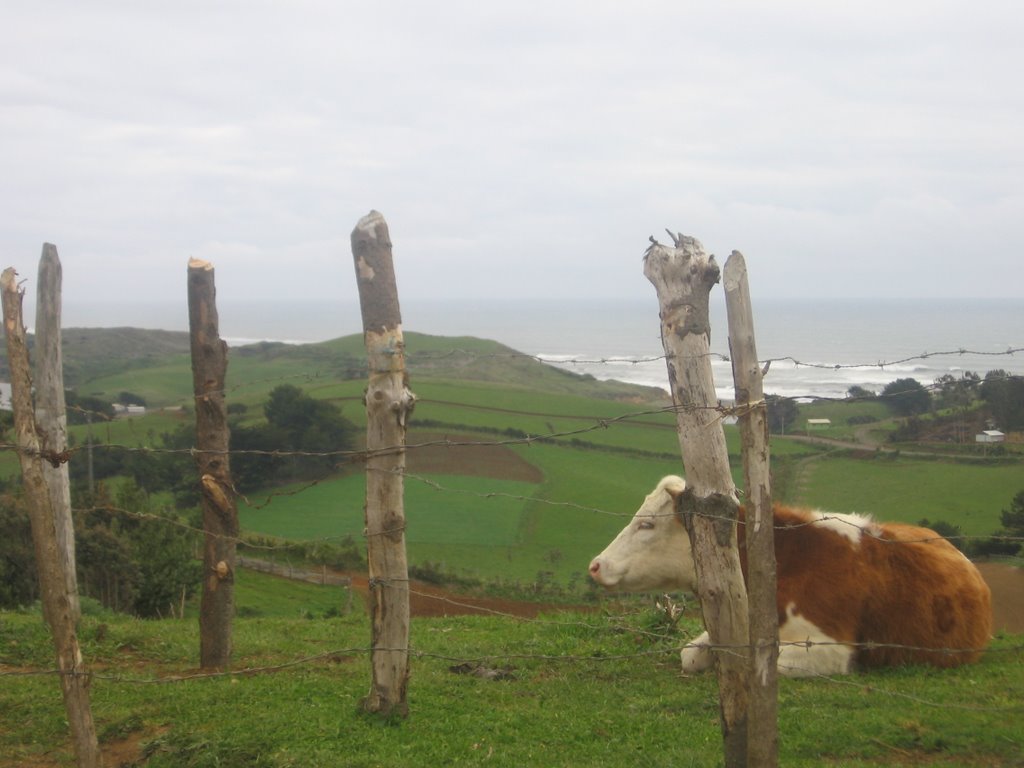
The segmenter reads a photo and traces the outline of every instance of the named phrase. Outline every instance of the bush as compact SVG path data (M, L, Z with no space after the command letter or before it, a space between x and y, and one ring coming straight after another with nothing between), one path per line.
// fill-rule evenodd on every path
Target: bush
M914 416L926 413L930 410L932 398L928 390L919 382L912 378L904 378L893 381L882 390L881 396L886 405L895 413L901 416Z

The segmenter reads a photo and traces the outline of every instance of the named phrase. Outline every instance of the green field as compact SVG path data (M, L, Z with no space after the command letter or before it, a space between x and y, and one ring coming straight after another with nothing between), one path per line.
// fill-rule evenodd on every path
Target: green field
M407 542L411 562L459 575L527 587L540 580L581 588L587 563L622 526L662 475L682 472L674 415L656 392L568 374L488 341L466 337L454 339L408 334L407 349L412 387L419 399L410 423L406 488ZM771 442L777 500L831 510L872 513L879 519L944 521L961 526L966 535L985 536L999 528L999 514L1024 483L1021 463L977 464L849 451L783 438ZM298 384L314 397L334 402L359 429L365 426L362 338L354 336L310 346L255 345L230 352L227 403L247 406L242 424L258 422L267 393L281 383ZM250 493L240 506L242 530L297 541L335 540L362 536L364 483L358 464L348 464L339 474L316 483ZM146 359L142 349L127 366L108 365L111 372L77 383L81 393L108 395L127 390L145 396L151 407L147 416L71 428L72 439L82 444L90 430L99 441L132 449L155 444L160 435L192 421L188 355ZM823 437L854 439L858 432L891 430L892 424L879 402L823 402L801 406L800 418L831 418L833 425ZM742 486L738 428L724 427L736 484ZM13 452L0 455L0 472L18 472ZM457 450L435 447L447 440L470 444Z
M926 461L909 458L892 459L881 457L875 460L826 457L808 464L803 481L805 485L794 502L833 511L871 513L878 519L916 523L925 517L931 521L943 520L960 526L965 535L989 535L1000 526L1000 512L1008 507L1015 493L1024 487L1024 474L1019 463L1004 465L981 465L939 460Z
M242 574L236 591L240 606L258 606L259 616L234 620L234 674L196 676L197 623L194 619L141 621L102 612L85 616L80 630L84 654L94 674L90 687L93 711L108 765L128 764L148 768L342 768L357 766L428 768L441 765L529 767L600 765L689 766L711 768L722 764L715 676L679 677L677 647L699 629L691 614L683 619L682 634L663 630L651 635L653 610L638 605L610 603L599 612L550 614L531 621L499 616L415 619L411 626L410 718L386 723L360 712L359 703L369 689L369 622L363 610L325 620L319 613L335 606L338 591ZM863 768L885 765L986 766L1019 764L1023 684L1020 637L1003 637L979 664L952 670L917 668L875 671L840 679L779 681L780 765L801 768L835 765ZM6 679L0 690L0 765L4 767L62 768L73 764L59 685L52 675L24 673L49 669L53 659L44 624L38 612L0 612L0 646ZM502 673L492 680L458 672L480 668Z

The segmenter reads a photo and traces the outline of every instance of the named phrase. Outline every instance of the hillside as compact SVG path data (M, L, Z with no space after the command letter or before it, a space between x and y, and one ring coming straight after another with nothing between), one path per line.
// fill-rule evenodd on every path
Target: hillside
M66 385L72 387L82 382L110 372L154 365L170 357L189 354L189 334L181 332L121 327L117 328L63 328L63 345L62 349ZM0 360L0 379L7 381L10 377L5 345L4 353ZM30 334L27 339L30 352L34 347L34 335Z
M603 382L588 376L561 370L499 343L472 337L441 337L409 332L405 334L408 371L414 379L455 379L497 383L544 392L569 393L588 397L645 402L665 401L667 395L659 389L616 382ZM119 390L103 385L121 374L150 369L187 382L190 371L188 333L134 328L67 328L62 335L66 386L96 394L116 395ZM362 379L366 374L365 349L361 333L323 342L297 345L274 342L264 342L231 348L229 355L229 378L233 362L244 363L245 377L259 377L262 368L270 377L286 369L335 380ZM154 404L161 404L161 391L136 392ZM0 380L10 380L6 354L0 360ZM189 394L187 387L171 396L176 400Z

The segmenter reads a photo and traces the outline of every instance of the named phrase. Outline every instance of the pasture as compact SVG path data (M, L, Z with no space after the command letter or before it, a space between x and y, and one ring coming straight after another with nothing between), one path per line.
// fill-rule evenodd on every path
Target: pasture
M717 691L711 675L680 679L677 649L700 629L692 600L676 632L645 598L619 600L592 594L584 575L589 560L618 532L661 476L682 471L673 419L663 404L517 358L477 339L457 339L473 366L453 372L450 346L427 337L411 386L420 397L409 432L406 506L410 562L485 581L506 596L527 599L559 592L561 601L589 606L527 619L519 615L417 616L412 623L411 718L386 724L359 713L358 702L368 689L370 628L357 597L353 613L343 615L344 589L297 584L242 570L237 581L234 672L220 676L197 676L196 606L189 605L185 620L139 621L91 607L81 626L85 655L96 674L90 690L108 763L143 766L527 766L626 765L716 766L721 763ZM1019 763L1022 746L1018 725L1024 693L1020 636L1000 634L980 664L954 670L907 668L834 679L783 680L780 689L780 763L785 766L1000 765ZM1021 483L1020 467L840 452L791 440L774 439L779 500L842 511L871 512L881 519L944 519L972 535L988 535ZM72 765L58 685L49 673L53 653L38 612L0 612L0 765L45 768ZM291 355L272 345L232 356L228 401L248 405L243 421L259 420L266 393L285 381L338 404L357 427L365 423L361 399L365 382L351 375L359 346L350 338ZM302 541L362 536L364 483L357 467L342 463L337 473L316 482L254 493L239 507L243 531ZM84 384L84 393L136 392L157 406L190 406L188 361L182 357L112 373ZM147 416L92 427L106 442L143 447L191 416L152 408ZM725 427L736 480L741 481L736 428ZM421 586L420 600L438 600Z
M339 598L340 589L297 584L243 571L237 587L240 606L259 606L259 617L235 619L235 671L221 676L196 675L197 627L195 620L138 621L92 608L81 624L84 652L96 674L90 691L107 764L168 768L387 766L415 768L442 765L533 766L629 765L712 767L721 763L717 694L713 676L679 677L677 647L698 629L691 610L682 621L682 634L666 630L657 613L640 601L609 601L590 612L546 614L532 620L506 616L461 616L412 620L411 717L391 724L361 714L357 705L369 687L368 618L359 607L349 615L321 618ZM1020 637L1001 637L980 664L954 670L907 668L833 679L780 681L780 763L785 766L1012 765L1022 753L1019 722L1024 691ZM46 768L72 765L58 685L52 676L38 673L52 666L52 652L38 612L0 613L1 674L11 675L0 688L0 766Z
M585 564L618 531L660 476L682 472L674 416L654 392L567 374L491 342L468 337L446 338L408 334L411 384L419 399L410 424L406 510L411 563L529 591L539 582L562 585L583 594ZM776 497L781 501L913 522L925 517L961 525L966 535L988 535L999 527L999 514L1020 487L1019 464L999 466L849 454L830 455L831 448L778 437L772 440ZM360 336L351 336L320 344L296 346L262 344L232 350L228 378L227 403L247 406L239 418L244 425L260 420L266 393L281 383L296 383L314 397L331 401L360 429L365 423ZM243 530L295 540L331 539L362 535L362 486L357 466L341 463L338 473L311 485L264 489L240 504ZM81 393L112 397L122 390L142 395L151 406L146 416L92 425L92 434L102 442L133 448L155 444L161 434L191 421L189 359L180 354L120 368L80 384ZM879 403L836 403L802 405L802 416L828 416L839 426L850 417L885 416ZM742 485L737 428L725 426L736 484ZM9 475L18 471L13 454L5 453L1 467ZM90 428L72 427L72 438L81 445ZM829 435L853 437L853 427L837 427Z

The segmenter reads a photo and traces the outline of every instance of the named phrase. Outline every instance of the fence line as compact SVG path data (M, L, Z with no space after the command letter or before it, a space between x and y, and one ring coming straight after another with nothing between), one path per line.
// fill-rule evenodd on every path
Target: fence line
M432 448L521 446L583 435L638 419L675 413L677 406L664 406L605 418L562 414L531 414L551 418L593 419L594 423L581 428L496 440L432 440L379 451L413 451ZM281 672L341 655L371 653L373 648L360 647L334 650L283 663L220 673L202 673L147 680L91 672L92 679L128 684L163 684ZM509 654L474 657L462 657L408 649L413 657L465 664L520 660L531 660L564 663L593 663L676 654L691 643L627 654L606 656L533 654ZM578 504L496 492L480 492L450 488L432 479L406 472L404 477L440 492L470 495L485 500L500 498L629 519L633 512L616 512ZM668 642L673 637L632 627L526 618L411 589L411 594L517 621L578 626L598 631L642 633ZM982 352L960 349L947 352L924 353L898 360L868 364L830 365L806 363L792 357L771 358L763 363L784 361L807 367L827 369L876 367L883 368L938 356L962 355L1011 356L1024 351L1024 346L1000 352ZM227 454L337 458L353 464L365 461L368 451L292 451L228 450ZM201 528L154 513L131 511L106 504L75 509L76 514L113 513L170 524L190 533L202 534ZM885 691L872 683L871 691L917 702L931 707L979 711L1008 712L1024 710L1024 704L989 708L929 701L897 691ZM275 544L259 544L240 536L236 543L255 550L272 551L286 550L298 544L339 541L350 537L342 535ZM96 443L92 448L141 453L195 455L197 448L158 448ZM318 371L255 381L226 388L229 393L245 387L290 379L329 380ZM559 360L557 364L644 363L665 359L658 357L627 359L620 358ZM40 451L39 455L56 465L67 461L86 446L80 446L57 454ZM961 535L944 538L956 541L981 540L1024 541L1024 537ZM0 670L0 677L63 674L55 670ZM879 644L801 642L779 644L809 648L815 645L841 645L878 649ZM300 494L327 478L310 481L296 490L271 493L262 506L269 504L274 497ZM553 362L540 356L518 354L471 355L475 358L529 358L548 365ZM409 355L410 366L427 359L441 359L458 354L458 350L434 356ZM1024 644L1003 648L983 650L984 655L1024 652ZM974 649L920 649L907 646L885 645L889 647L951 653L972 653ZM864 688L861 682L816 675L831 683ZM717 646L702 643L702 647L728 651L746 650L748 646ZM723 417L739 413L736 408L720 405L713 408ZM821 520L836 520L848 525L857 525L844 517L827 515ZM0 444L0 450L18 451L14 444ZM842 402L857 402L862 398L841 398ZM251 567L244 557L239 559L240 566ZM939 389L938 385L924 385L925 389ZM1020 375L1010 374L1007 379L1020 379ZM841 400L814 396L815 400ZM725 362L730 359L724 355L716 355ZM931 536L913 541L934 540ZM471 432L472 427L458 427ZM797 396L782 399L803 399Z
M634 357L616 356L608 357L559 359L519 352L499 353L485 353L457 349L444 352L407 353L410 367L425 361L441 361L460 355L470 360L517 359L530 360L554 367L580 365L624 364L641 365L665 360L665 355ZM780 356L759 360L763 367L779 362L789 362L798 367L826 370L863 369L877 368L881 370L895 366L940 357L972 355L982 357L1011 357L1024 352L1024 347L1010 347L1003 352L983 351L960 348L942 352L924 352L898 359L863 363L829 364L804 361L792 356ZM343 381L330 374L314 368L314 370L264 378L232 385L218 392L225 395L247 387L294 380L321 381L328 385ZM69 404L66 410L89 416L98 420L94 425L116 421L119 417ZM885 399L885 395L878 394L868 398L849 397L839 398L824 397L808 393L781 397L781 399L808 399L857 402L866 399ZM716 358L723 362L731 362L730 355L710 351L706 356ZM1008 373L1004 379L1020 379L1024 374ZM941 385L921 383L925 389L940 389ZM191 403L194 396L182 396L180 403ZM338 399L358 400L357 396ZM352 358L358 362L366 358ZM549 414L556 417L565 414Z
M473 666L520 661L603 665L607 663L647 659L660 656L677 656L682 650L699 647L730 653L749 650L749 646L682 643L668 647L649 649L626 654L543 654L515 653L462 656L408 648L377 648L362 646L339 648L278 663L226 671L203 671L186 674L143 678L100 672L63 672L58 669L0 670L0 678L51 676L83 677L118 685L166 685L275 674L341 657L371 654L375 651L407 652L411 657L439 661L451 664ZM997 706L983 706L928 699L853 678L844 678L808 671L808 677L839 686L845 686L893 698L905 699L935 709L973 712L998 713L1024 711L1024 702ZM809 641L783 642L777 645L805 648L820 645L858 646L853 643L825 643ZM998 649L984 649L985 654L1024 652L1024 645ZM943 653L972 653L972 649L923 649ZM918 650L908 646L885 646Z
M501 440L458 440L444 439L383 448L372 451L362 450L311 451L305 450L232 449L227 451L202 450L196 447L173 448L129 445L114 443L91 443L93 449L118 450L128 453L163 455L195 455L216 453L274 457L302 457L346 459L354 463L397 452L440 447L479 447L529 445L540 442L576 437L646 417L672 414L682 411L714 411L722 418L743 416L752 407L759 407L764 403L752 403L736 406L720 403L713 406L700 406L689 404L676 404L640 410L614 416L602 417L552 413L534 413L514 411L508 413L546 418L556 418L595 421L591 425L574 429L508 438ZM87 449L88 444L65 449L61 451L23 449L13 443L0 443L0 450L40 457L57 466L70 460L74 455ZM782 400L811 400L854 403L898 397L901 393L891 395L876 395L861 397L833 398L808 395L795 395L778 398ZM670 428L655 422L641 422L644 426ZM472 426L465 425L457 427L460 431L475 431ZM940 389L941 385L923 385L924 389ZM1005 379L1021 379L1024 375L1008 375ZM419 403L431 403L425 397Z
M886 521L878 522L870 515L860 515L870 519L864 526L848 518L847 513L825 513L816 519L782 526L774 525L775 530L799 528L833 522L856 529L883 543L892 544L925 543L938 540L957 541L981 540L1007 542L1024 542L1024 536L968 534L924 536L917 538L894 540L886 539L877 535L875 528ZM625 519L634 517L633 511L612 511L586 505L502 492L482 492L445 487L436 481L404 472L404 478L422 483L440 492L471 496L484 500L500 498L557 508L569 509ZM175 518L157 513L131 510L109 504L101 504L88 507L74 507L75 515L110 513L137 519L163 523L189 533L204 534L204 529ZM243 535L218 537L252 549L270 551L291 549L302 544L330 543L351 538L352 534L296 539L289 539L261 534L250 534L258 538L282 539L285 543L277 544L259 543ZM732 522L732 518L722 517L704 512L694 513L701 518ZM319 480L283 495L297 495L323 481ZM395 531L385 530L371 534L364 532L360 534L363 539L373 535L384 535ZM651 513L652 517L675 517L675 512ZM262 508L257 505L249 505L254 509Z

